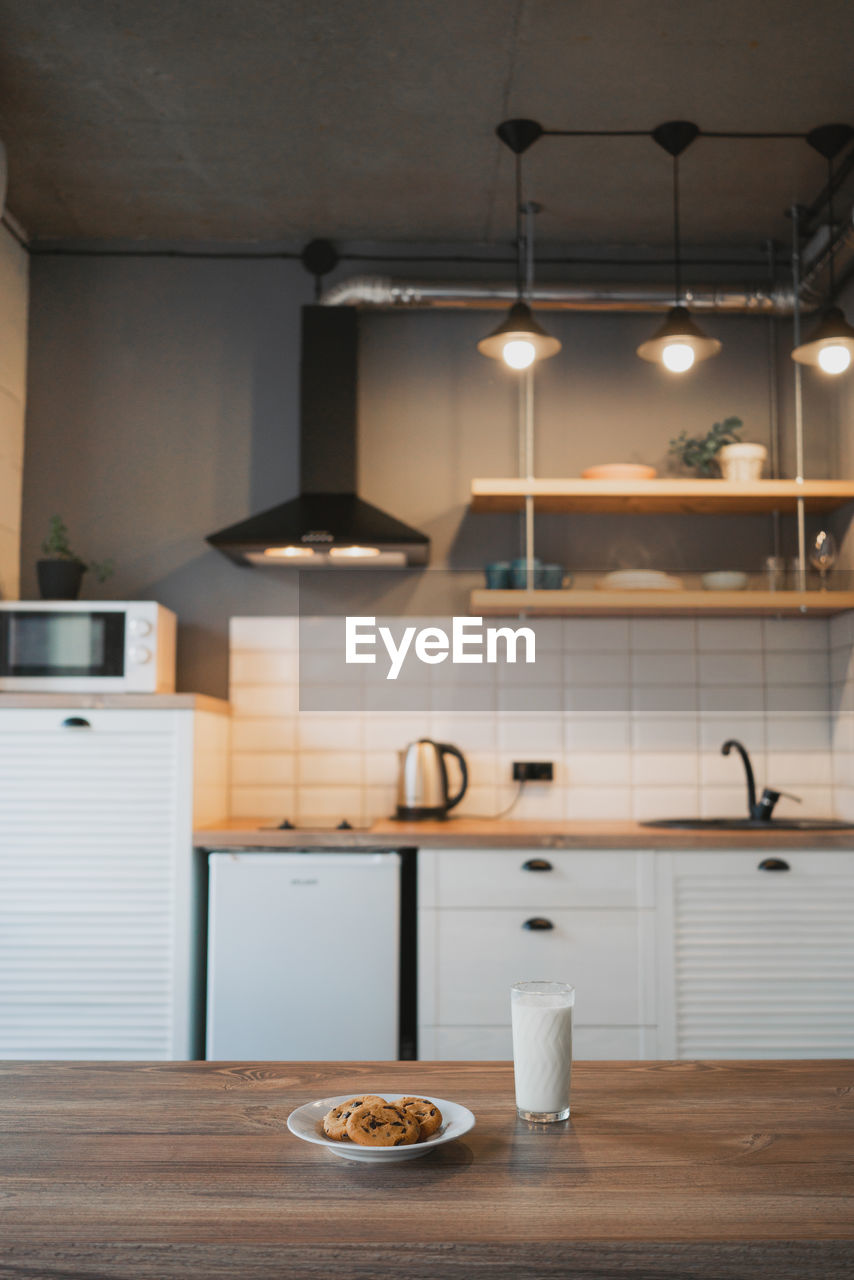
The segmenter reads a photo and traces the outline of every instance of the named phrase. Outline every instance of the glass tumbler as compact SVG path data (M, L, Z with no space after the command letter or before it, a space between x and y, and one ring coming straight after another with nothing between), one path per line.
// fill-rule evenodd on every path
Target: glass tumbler
M515 1088L517 1113L522 1119L540 1122L562 1121L569 1118L572 1052L572 1014L575 998L574 987L556 981L526 981L514 984L511 990L511 1011Z

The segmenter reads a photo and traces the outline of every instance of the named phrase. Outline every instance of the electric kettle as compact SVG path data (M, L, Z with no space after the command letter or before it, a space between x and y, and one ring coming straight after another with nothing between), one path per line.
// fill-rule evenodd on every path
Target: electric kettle
M468 784L468 772L464 757L456 747L424 738L409 744L400 754L400 768L396 817L401 820L444 819L451 808L458 804L464 795ZM458 762L461 773L461 785L455 795L449 797L448 778L445 763L445 756L454 756Z

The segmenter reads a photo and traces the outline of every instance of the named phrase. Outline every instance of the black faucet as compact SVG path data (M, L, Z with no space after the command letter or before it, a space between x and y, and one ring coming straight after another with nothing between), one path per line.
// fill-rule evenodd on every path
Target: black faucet
M801 803L801 798L789 793L765 787L758 803L756 799L755 780L750 758L746 749L738 740L728 739L721 747L722 754L727 757L734 747L741 757L746 775L748 798L748 812L750 820L756 822L771 822L774 807L782 795Z

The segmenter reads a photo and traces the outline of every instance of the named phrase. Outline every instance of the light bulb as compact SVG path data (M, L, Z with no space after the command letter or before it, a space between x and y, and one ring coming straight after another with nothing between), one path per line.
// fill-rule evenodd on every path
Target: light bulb
M334 547L330 548L329 555L331 559L362 559L375 557L381 554L380 549L376 547L372 547L356 545L348 545L350 546Z
M851 362L851 355L846 346L833 344L822 348L819 352L817 357L819 366L827 373L833 375L839 374L847 370Z
M536 349L531 342L521 339L514 339L506 343L503 348L502 355L506 364L512 368L521 370L531 366L536 356Z
M663 350L661 356L662 361L666 368L672 372L677 373L686 371L693 365L695 357L694 350L688 343L674 342L666 345Z
M288 546L270 547L264 549L263 554L265 557L286 559L293 558L307 558L314 555L314 550L309 547L286 545Z

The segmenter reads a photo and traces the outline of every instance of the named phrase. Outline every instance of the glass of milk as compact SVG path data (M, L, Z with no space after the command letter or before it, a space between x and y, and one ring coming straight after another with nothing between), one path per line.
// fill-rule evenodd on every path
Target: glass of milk
M553 981L525 981L514 984L511 990L511 1010L516 1102L518 1116L526 1120L543 1122L560 1121L569 1118L572 1047L572 1013L575 997L574 987Z

